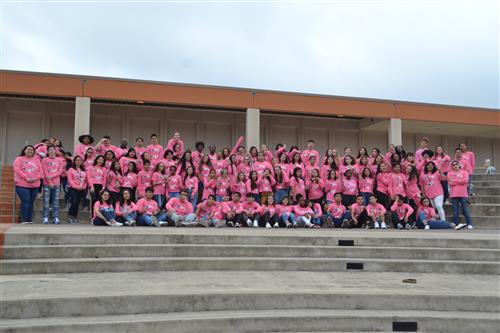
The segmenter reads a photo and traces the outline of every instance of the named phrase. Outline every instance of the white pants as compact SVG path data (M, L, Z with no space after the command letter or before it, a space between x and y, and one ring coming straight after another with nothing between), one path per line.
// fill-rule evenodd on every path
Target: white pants
M431 200L432 206L436 209L441 221L446 221L445 212L444 213L443 203L444 195L439 195Z

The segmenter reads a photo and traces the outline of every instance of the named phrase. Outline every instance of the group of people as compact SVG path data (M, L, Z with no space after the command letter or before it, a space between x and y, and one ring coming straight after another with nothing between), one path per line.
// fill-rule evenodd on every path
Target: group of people
M277 144L273 152L266 146L245 148L241 145L244 140L241 136L234 147L217 150L215 145L209 145L206 152L204 142L197 142L193 151L186 147L179 133L174 133L165 146L161 145L156 134L150 135L150 143L146 145L143 138L137 138L133 148L124 139L119 146L113 145L109 136L104 136L95 144L92 135L81 135L73 153L64 151L59 139L47 139L34 146L26 145L14 163L16 192L21 200L21 222L32 223L33 205L39 191L43 191L43 223L48 224L51 210L53 224L59 224L59 197L61 187L69 204L68 223L78 223L78 213L82 206L92 210L92 224L107 226L189 226L291 228L299 227L316 228L366 228L385 229L390 225L397 229L473 228L468 208L468 198L471 193L471 176L475 167L475 156L464 143L455 149L453 156L447 155L441 145L431 149L429 139L424 136L416 153L405 151L401 145L390 145L386 153L375 147L369 151L362 146L356 154L348 146L340 152L333 148L320 155L313 140L309 140L305 148ZM449 199L453 207L453 222L446 221L443 205ZM459 223L459 211L464 215L465 223Z

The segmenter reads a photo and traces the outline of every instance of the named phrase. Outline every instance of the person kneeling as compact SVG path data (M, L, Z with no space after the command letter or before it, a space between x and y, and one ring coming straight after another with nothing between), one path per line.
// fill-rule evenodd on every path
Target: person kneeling
M173 224L178 227L183 226L194 226L198 223L195 222L196 216L193 212L193 207L191 203L187 200L188 194L186 190L181 190L179 194L179 198L173 197L167 202L166 206L167 214L169 221Z
M334 196L334 202L328 205L326 213L327 213L326 227L333 228L347 228L349 225L350 213L342 203L342 194L337 192Z
M392 220L394 228L401 229L405 228L410 230L413 226L410 224L409 219L415 210L409 205L403 202L403 197L401 194L397 194L396 199L394 203L391 207L392 216Z
M204 201L198 204L196 210L196 215L199 223L191 223L196 226L207 227L222 227L226 225L226 221L224 219L223 207L223 203L217 202L216 198L213 194L209 194L207 200Z
M145 188L145 197L140 199L136 204L139 217L138 216L137 224L141 226L153 226L158 227L167 225L166 221L167 217L165 213L160 211L157 202L153 200L154 189L151 187Z
M115 214L114 209L110 201L110 194L106 189L100 192L98 200L95 202L93 212L93 224L97 226L123 226L123 224L116 221L115 218Z

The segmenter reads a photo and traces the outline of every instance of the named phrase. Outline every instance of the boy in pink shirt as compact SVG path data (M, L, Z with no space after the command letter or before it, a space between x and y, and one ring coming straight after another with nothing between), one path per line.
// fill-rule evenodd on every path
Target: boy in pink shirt
M193 212L193 207L191 203L187 200L188 194L186 190L180 190L179 197L173 197L168 201L166 205L167 215L171 223L178 227L183 226L188 226L196 220L196 216Z
M87 150L91 146L94 141L94 139L91 135L87 134L85 134L79 136L78 140L80 143L76 145L74 152L75 156L78 155L84 158Z
M137 208L137 212L139 216L137 220L137 225L142 226L152 226L159 227L167 225L167 214L161 212L156 201L153 200L153 196L154 190L151 186L145 189L145 197L138 200L136 204Z
M315 144L315 140L309 140L307 143L307 147L306 149L302 151L301 156L302 161L310 161L310 157L314 157L314 166L317 167L317 164L320 159L319 153L318 151L314 149Z
M413 228L409 220L414 211L414 209L409 205L403 202L404 198L401 194L396 195L397 199L391 207L392 216L392 220L394 227L400 230L404 228L409 229ZM414 221L413 227L416 227Z
M369 201L370 201L367 207L367 212L369 224L368 223L368 228L372 228L379 229L379 228L386 229L387 227L385 221L385 217L386 209L381 204L377 203L377 199L375 195L371 195Z
M464 170L460 170L460 165L458 161L452 161L451 165L452 169L447 176L448 184L450 188L450 197L452 202L453 212L453 222L456 226L456 229L459 230L467 226L468 229L473 229L472 223L468 208L468 192L469 174ZM465 218L466 223L462 223L458 224L460 206L462 207L462 211Z
M166 149L171 150L175 152L174 148L177 144L178 145L180 146L180 150L177 152L181 157L184 151L184 143L179 133L177 132L176 131L173 135L173 136L167 143Z
M56 157L56 149L52 146L48 146L48 157L44 158L41 163L44 175L43 188L43 224L48 224L49 210L50 202L52 202L53 224L59 224L59 203L60 181L60 177L63 171L64 161Z
M225 221L223 219L222 203L217 202L214 195L210 194L206 200L198 204L196 208L195 214L197 218L198 222L192 224L206 227L221 227L225 225Z
M260 217L261 211L261 206L256 202L254 197L251 193L247 193L246 197L246 201L242 204L243 211L242 216L242 220L246 225L247 227L251 227L258 228L259 224L258 222Z
M243 207L240 201L240 192L233 192L231 195L231 200L226 202L222 202L223 208L223 213L225 214L225 218L228 227L235 227L239 228L242 223Z
M342 203L342 196L339 192L334 195L334 202L328 205L326 210L327 216L326 222L326 226L330 228L347 228L349 225L350 213Z
M117 147L111 144L111 140L109 136L108 135L104 135L101 140L97 143L95 147L95 151L97 155L102 155L104 156L107 151L112 151L115 156L117 155Z
M359 194L356 198L356 202L351 205L350 209L351 219L348 226L350 228L361 228L365 227L367 219L367 212L366 207L364 203L364 196Z
M147 152L149 153L151 161L155 164L162 158L164 154L164 150L162 146L159 143L159 139L157 135L155 134L151 134L150 139L150 145L147 146Z

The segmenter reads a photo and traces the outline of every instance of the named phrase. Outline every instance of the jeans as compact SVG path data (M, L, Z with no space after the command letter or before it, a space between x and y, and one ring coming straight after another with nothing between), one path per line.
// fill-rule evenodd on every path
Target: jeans
M22 222L32 222L33 212L33 208L38 192L38 187L32 188L22 187L16 185L15 190L17 195L21 201L21 207L20 213Z
M69 188L68 192L70 197L71 202L68 214L71 218L72 217L76 218L78 214L78 210L80 202L84 196L86 192L85 190L77 190L73 188Z
M449 191L448 182L446 181L441 181L441 182L443 189L444 197L443 202L447 202L446 201L449 197Z
M447 229L451 228L451 227L450 223L444 220L439 221L437 220L432 219L427 221L427 225L429 225L430 229ZM425 221L425 214L424 212L420 212L417 218L417 227L421 229L425 228L425 224L422 222Z
M174 212L169 215L167 215L168 219L172 222L177 226L178 222L180 218L183 218L183 222L194 222L196 219L196 215L193 213L192 213L185 215L178 215L178 214Z
M281 216L281 221L282 221L286 224L287 222L292 223L296 223L296 219L294 213L286 214L288 213L283 213Z
M103 208L105 209L100 209L99 212L105 217L107 221L114 220L115 218L115 213L113 208ZM106 226L108 225L105 220L97 216L93 219L93 224L97 226Z
M67 177L61 177L61 186L65 195L64 200L65 198L65 205L67 205L70 201L68 190L69 189L68 184Z
M159 208L162 209L163 206L165 201L165 195L158 194L154 194L153 196L153 200L157 203Z
M147 214L143 214L139 216L137 220L137 225L142 226L152 226L153 224L151 217L151 215ZM167 216L165 212L162 212L155 215L159 222L160 221L164 222L167 220Z
M276 205L277 204L281 204L282 199L289 196L289 189L280 189L278 190L277 190L274 197Z
M466 197L453 197L455 198L451 198L453 210L453 223L458 224L460 206L461 206L463 215L464 215L465 219L467 225L472 225L472 223L469 212L467 200L469 199Z
M446 220L445 214L443 206L443 202L444 196L442 195L438 195L438 196L430 200L434 208L436 209L439 216L442 221Z
M328 214L328 217L330 217L335 227L337 228L341 227L342 224L344 220L350 220L351 216L350 211L347 210L343 215L338 218L333 217L331 214Z
M59 202L60 186L48 187L50 186L44 185L43 190L43 219L48 218L49 214L49 207L51 202L52 204L52 210L53 218L58 218L59 216Z
M119 216L116 217L117 221L122 222L129 222L137 219L137 212L134 211L130 213L125 215Z
M192 189L188 189L188 201L192 204L194 212L196 209L196 208L198 201L198 193L195 193L193 196Z
M181 192L168 192L168 199L173 198L179 198L179 193Z
M310 227L311 225L311 218L308 218L304 216L300 216L296 219L296 223L298 227Z

